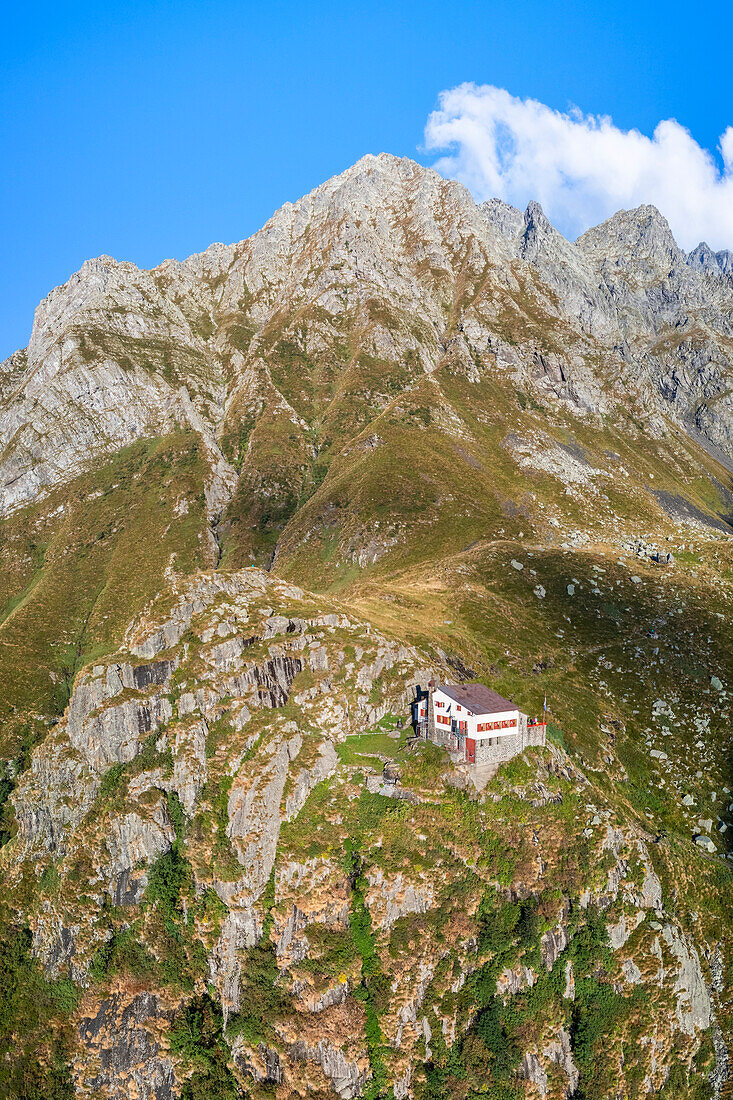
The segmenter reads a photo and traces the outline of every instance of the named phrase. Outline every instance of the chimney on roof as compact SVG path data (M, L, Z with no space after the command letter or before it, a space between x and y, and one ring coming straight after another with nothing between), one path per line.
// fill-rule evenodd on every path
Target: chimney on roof
M435 679L428 680L427 720L427 736L429 740L435 742L435 721L434 714L433 695L435 688Z

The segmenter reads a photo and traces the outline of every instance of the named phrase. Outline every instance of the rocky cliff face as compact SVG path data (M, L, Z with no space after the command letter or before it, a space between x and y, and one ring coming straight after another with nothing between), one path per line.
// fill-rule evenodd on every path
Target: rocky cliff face
M219 1100L245 1095L425 1098L722 1097L730 1086L730 895L733 543L730 257L701 246L686 257L653 207L624 212L569 243L532 202L524 213L497 200L477 206L465 189L407 160L371 156L274 216L252 239L147 271L105 257L91 261L38 307L30 344L0 367L0 870L0 1093L11 1096ZM408 742L409 697L429 677L485 680L533 714L550 704L551 743L505 764L482 791L433 747Z
M603 1089L630 1080L661 1090L673 1072L689 1071L720 1011L720 942L711 943L711 913L687 930L675 912L671 891L682 870L673 848L652 849L650 835L624 817L559 747L531 751L477 803L456 789L441 753L408 749L400 732L361 734L403 709L415 683L446 672L430 655L392 641L340 610L254 569L232 574L202 574L161 593L159 608L131 626L124 650L79 676L65 717L33 754L11 797L18 831L3 851L7 887L19 889L34 954L51 986L72 980L82 992L74 1018L74 1087L79 1096L122 1096L134 1084L140 1096L166 1098L191 1088L214 1089L201 1067L202 1018L216 1029L218 1069L229 1089L275 1086L282 1096L314 1090L350 1098L388 1086L404 1097L423 1090L437 1061L448 1085L454 1072L441 1052L460 1050L470 1080L494 1050L493 1080L530 1083L539 1095L574 1095L582 1079ZM408 801L366 793L363 774L381 758L400 759ZM613 1030L613 1044L599 1062L579 1027L585 1010L599 1014ZM27 875L41 883L33 896L22 891Z

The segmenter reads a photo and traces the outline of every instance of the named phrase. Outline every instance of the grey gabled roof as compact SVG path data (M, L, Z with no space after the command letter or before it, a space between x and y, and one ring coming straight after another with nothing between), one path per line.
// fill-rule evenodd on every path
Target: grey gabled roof
M489 714L517 710L517 704L501 696L481 683L468 683L459 685L448 685L442 684L436 685L436 689L442 692L458 704L475 714Z

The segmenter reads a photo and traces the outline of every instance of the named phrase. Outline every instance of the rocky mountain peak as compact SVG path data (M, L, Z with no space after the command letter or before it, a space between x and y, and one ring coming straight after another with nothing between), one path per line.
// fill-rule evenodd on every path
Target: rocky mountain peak
M632 272L639 276L654 278L668 274L674 268L686 263L686 257L677 244L666 219L653 205L643 205L634 209L620 211L596 227L590 229L580 236L575 244L598 264Z
M690 252L687 258L687 262L691 268L706 272L713 272L717 273L720 269L718 258L706 242L700 242L696 248Z
M128 273L137 270L134 264L119 264L112 256L102 255L85 261L80 269L69 277L66 283L56 287L40 302L35 311L34 322L29 347L31 358L36 348L40 343L42 349L48 338L69 315L84 308L91 299L105 295L116 270L121 267Z
M540 203L532 200L527 205L524 215L524 230L522 235L521 256L530 262L536 261L540 252L547 254L556 258L563 257L567 262L575 251L566 239L549 221Z
M512 243L517 254L527 259L536 258L539 251L547 247L550 240L557 247L559 240L565 240L550 222L539 202L531 200L523 212L499 198L493 198L480 204L479 208L493 227L497 229L503 237Z
M687 256L687 263L694 270L698 270L708 274L726 274L733 271L733 253L729 250L713 251L706 242L702 242Z
M500 198L492 198L481 203L479 208L493 226L509 241L516 241L521 235L525 227L524 213Z
M318 364L336 343L345 348L339 326L357 322L359 352L388 365L414 354L421 370L432 374L446 350L445 328L455 321L446 304L467 281L483 287L484 299L451 306L485 334L475 346L480 349L494 338L493 310L536 295L542 321L529 323L534 343L521 353L532 361L546 325L561 326L594 342L585 353L602 354L630 339L643 342L669 326L678 327L693 310L706 310L706 323L722 333L730 330L731 297L726 279L713 289L677 246L665 219L652 205L621 212L572 243L553 226L539 203L532 201L523 212L496 198L478 206L464 186L408 159L383 153L367 156L293 203L285 203L253 237L232 245L217 244L183 261L168 260L149 272L105 255L91 260L39 305L28 350L3 369L0 421L0 483L6 487L0 511L15 508L79 469L82 462L182 421L206 435L206 451L223 471L215 437L227 437L233 408L242 418L275 402L301 432L313 413L312 400L294 400L292 380L277 368L270 384L272 347L280 340L296 355ZM558 375L574 409L597 410L602 384L588 379L568 383L567 365ZM714 404L715 440L727 449L730 432ZM717 366L703 384L712 397L726 390ZM660 380L666 369L649 366L652 389L678 393ZM710 363L712 353L706 348L700 362ZM703 379L696 365L691 377Z
M733 251L726 249L717 252L716 255L719 265L722 271L727 274L733 272Z
M446 180L432 169L424 167L410 159L385 153L365 155L349 168L320 185L294 203L286 203L272 218L268 226L285 216L292 218L294 226L300 224L303 213L333 216L349 212L375 215L384 204L395 202L406 187L416 191L424 190L428 192L458 188L468 194L460 184Z
M530 200L525 211L525 222L528 228L531 226L544 231L548 231L553 230L557 232L551 224L545 213L541 204L535 200Z

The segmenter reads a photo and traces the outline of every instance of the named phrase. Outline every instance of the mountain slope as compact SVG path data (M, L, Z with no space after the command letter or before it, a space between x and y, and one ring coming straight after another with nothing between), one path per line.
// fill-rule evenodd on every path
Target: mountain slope
M477 206L463 187L409 161L372 155L279 212L253 238L147 271L102 256L39 305L29 346L0 367L0 694L3 987L15 990L0 1029L0 1093L19 1096L204 1097L325 1095L410 1097L721 1096L729 1086L732 778L730 745L733 570L733 284L724 257L682 253L654 207L624 212L568 243L534 202L522 213L497 200ZM535 714L548 698L553 743L503 767L484 793L466 788L437 750L409 747L403 731L411 689L429 676L484 680ZM403 799L386 798L379 776L386 761L401 768Z

